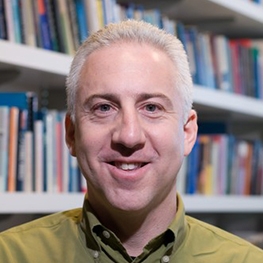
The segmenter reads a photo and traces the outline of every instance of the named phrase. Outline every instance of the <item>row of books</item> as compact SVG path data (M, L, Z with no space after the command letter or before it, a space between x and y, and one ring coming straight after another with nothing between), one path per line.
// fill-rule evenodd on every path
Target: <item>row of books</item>
M200 134L191 154L185 159L178 176L177 187L179 192L186 194L222 195L263 195L263 145L262 141L256 140L247 140L235 137L233 135L225 134Z
M162 26L172 33L174 33L174 22L166 17L162 16L158 10L144 10L142 6L136 6L132 4L126 5L120 5L114 0L27 0L23 1L17 0L0 0L0 38L19 43L23 43L28 45L70 54L74 54L79 45L83 42L90 33L96 31L103 26L109 23L123 20L129 18L143 19L158 25L162 22Z
M217 35L207 32L199 32L197 28L192 26L187 26L177 21L177 32L178 38L182 41L189 58L190 67L194 83L211 88L248 96L256 98L263 99L263 40L243 39L231 39L223 35Z
M37 98L35 94L31 92L20 92L16 93L0 93L0 188L0 192L12 191L37 192L78 192L86 190L86 185L78 167L76 158L71 156L65 143L65 138L64 122L65 112L61 112L56 110L43 110L39 111L37 108Z

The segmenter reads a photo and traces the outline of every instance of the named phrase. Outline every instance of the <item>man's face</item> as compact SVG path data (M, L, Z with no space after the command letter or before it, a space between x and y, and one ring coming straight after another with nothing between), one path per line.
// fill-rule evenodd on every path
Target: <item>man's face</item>
M196 116L194 112L190 112L187 124L183 121L182 101L174 86L174 79L175 68L172 62L163 52L147 45L132 44L122 43L93 52L88 58L82 70L79 89L76 94L76 103L75 123L71 123L69 116L66 121L67 141L72 155L77 156L79 164L88 184L89 202L95 206L104 207L126 211L139 211L145 209L149 209L170 199L175 203L175 184L176 176L184 156L189 153L195 140L196 132Z

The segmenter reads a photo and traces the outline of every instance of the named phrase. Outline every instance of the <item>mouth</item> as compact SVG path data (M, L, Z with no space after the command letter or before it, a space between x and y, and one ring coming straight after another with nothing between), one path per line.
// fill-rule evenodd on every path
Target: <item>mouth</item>
M136 162L132 163L116 162L111 162L110 164L114 166L119 169L126 171L133 171L138 169L146 165L148 163L144 163Z

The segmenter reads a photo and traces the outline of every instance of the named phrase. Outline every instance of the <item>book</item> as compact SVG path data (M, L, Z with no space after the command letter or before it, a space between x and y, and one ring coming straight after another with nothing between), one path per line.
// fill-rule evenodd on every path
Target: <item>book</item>
M5 106L0 106L0 192L4 192L7 191L7 185L8 177L7 179L8 171L8 154L9 134L9 107Z
M200 164L199 160L200 156L199 153L200 145L198 140L196 140L196 143L195 143L191 153L189 155L187 159L187 164L186 183L186 193L189 194L195 194L197 190L197 186L198 176L200 168L199 166Z
M57 192L57 164L56 145L57 147L56 140L56 131L55 126L56 128L57 111L55 110L49 110L45 113L44 118L45 131L44 135L45 147L44 151L45 157L44 156L45 162L44 164L45 166L44 183L46 192L53 193Z
M207 195L211 195L213 192L213 173L212 152L211 148L212 143L212 139L211 136L207 135L200 135L198 138L199 143L200 157L200 170L198 176L198 183L197 181L198 187L198 193Z
M195 69L192 76L193 77L193 81L194 83L199 85L203 85L204 81L203 82L204 76L204 72L203 63L201 55L200 48L199 34L198 30L194 27L189 27L188 29L187 27L188 40L191 42L192 48L194 55L194 65L195 65L194 69Z
M16 43L23 43L22 28L21 18L20 7L19 0L10 0L12 5L12 16L14 24L12 25L14 25L13 30L14 28L14 39Z
M102 3L103 7L104 21L105 24L108 24L112 22L115 22L114 6L116 3L116 1L114 0L103 0Z
M24 42L26 45L33 46L37 46L36 34L34 16L34 9L32 0L25 0L21 2L21 16L23 31L23 36Z
M70 154L65 140L66 134L65 126L63 125L63 127L61 137L63 138L62 141L62 191L64 192L68 192L69 190L69 176L70 170L69 172L70 166ZM61 119L63 124L65 123L65 112L62 112L61 115Z
M77 50L79 47L81 42L80 41L79 29L78 25L77 14L75 5L74 0L67 0L67 4L68 16L70 24L70 28L72 33L72 38L73 42L74 50Z
M0 39L4 39L6 40L8 39L7 32L6 17L5 13L4 0L0 0Z
M13 12L11 0L4 0L4 8L6 20L7 34L7 39L12 42L15 42L15 31L14 27Z
M204 79L203 85L207 86L207 87L215 89L216 87L215 80L215 76L213 59L214 57L212 53L211 42L211 34L207 33L199 33L200 41L201 53L202 59L203 57L204 69Z
M37 4L38 20L38 28L40 32L41 40L41 47L45 49L52 50L52 46L50 29L48 21L48 19L46 7L45 0L37 0Z
M185 194L186 182L187 163L187 157L185 157L183 161L179 171L177 175L176 182L176 188L177 192L179 192L181 194Z
M100 23L98 17L98 9L97 0L86 0L85 2L84 0L85 5L85 9L87 22L88 28L88 34L95 32L100 29Z
M33 164L33 158L34 160L33 151L33 132L31 131L26 131L25 134L25 157L26 155L25 162L25 169L24 180L23 191L26 192L33 192L34 190L34 183Z
M34 167L33 165L34 172L34 190L37 192L43 192L44 190L44 160L45 162L44 155L44 123L42 119L38 118L34 123L34 139L33 137L34 143Z
M28 113L27 109L23 109L19 110L19 121L18 130L17 145L18 143L17 150L17 162L16 187L16 191L22 191L24 190L24 186L26 170L26 159L30 157L31 156L27 156L25 148L26 146L25 138L25 134L27 130L27 123Z
M63 146L62 144L64 139L63 135L64 123L62 123L62 120L64 120L63 116L58 111L56 118L54 130L55 128L56 153L56 173L57 181L56 179L57 188L57 192L62 192L63 190L63 168L62 170L63 164L63 157L62 152Z
M83 43L83 41L87 38L88 34L87 20L86 16L84 0L74 0L75 4L76 16L78 29L79 35L79 43Z
M70 22L68 8L66 1L67 0L58 0L57 3L57 10L58 12L56 13L58 21L59 19L60 21L60 25L59 30L61 30L61 34L62 40L64 43L64 52L68 54L72 55L75 53L75 49L73 41L73 37L70 25Z
M8 158L8 180L7 184L8 186L7 188L9 192L17 191L16 190L16 186L17 166L17 162L18 142L18 135L19 115L19 109L16 107L10 107L9 130L9 137Z
M56 22L54 6L54 0L45 0L45 4L47 16L47 20L49 28L51 42L52 50L55 51L61 51L61 47L60 49L61 43L59 43L59 39L58 34L59 34L58 30L58 26Z

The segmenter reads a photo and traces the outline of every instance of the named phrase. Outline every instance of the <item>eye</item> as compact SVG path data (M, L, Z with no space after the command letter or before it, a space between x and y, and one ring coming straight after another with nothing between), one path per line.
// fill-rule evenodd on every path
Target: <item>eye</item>
M146 116L150 117L151 118L156 118L161 117L164 113L164 107L161 105L157 103L146 103L148 104L144 104L141 108L141 113L142 113Z
M114 113L114 109L115 109L111 104L107 103L99 103L93 106L95 107L92 107L92 111L94 115L94 116L101 117L105 117L110 115Z
M158 110L157 106L153 104L149 104L145 106L145 109L150 112L156 112L154 111Z
M111 106L107 104L102 104L98 106L97 109L98 110L104 112L110 111L111 110Z

